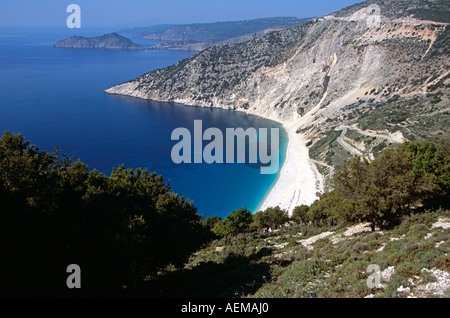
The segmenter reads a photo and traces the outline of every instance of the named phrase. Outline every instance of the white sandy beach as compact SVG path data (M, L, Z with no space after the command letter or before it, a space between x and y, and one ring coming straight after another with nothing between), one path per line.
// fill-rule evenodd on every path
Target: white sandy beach
M273 207L278 206L287 211L291 215L295 207L304 204L311 205L317 198L316 193L323 191L322 177L315 166L310 160L308 150L306 143L300 134L296 133L297 128L303 124L312 120L312 116L320 107L322 101L311 111L303 117L294 114L292 118L281 120L269 105L271 105L262 101L260 111L239 109L239 111L276 121L282 124L288 135L288 142L285 159L277 180L272 188L257 210L263 210L269 207ZM136 89L136 83L125 83L107 90L106 93L121 94L142 98L148 98ZM197 105L188 100L176 100L176 102L188 105ZM218 108L227 108L218 103Z
M317 184L320 177L316 175L315 169L311 165L307 148L305 142L300 135L296 133L295 126L285 127L288 134L288 142L285 160L280 172L279 176L275 184L259 208L260 211L270 207L278 206L287 211L291 215L295 207L304 204L311 205L317 198L316 193L321 186Z

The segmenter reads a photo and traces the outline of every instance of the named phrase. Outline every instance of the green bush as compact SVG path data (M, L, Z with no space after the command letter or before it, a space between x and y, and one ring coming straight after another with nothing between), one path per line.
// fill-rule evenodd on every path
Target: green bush
M252 226L257 229L265 229L269 228L274 229L279 227L287 222L289 218L287 211L283 210L278 206L276 207L272 207L265 209L267 210L257 212L253 217L253 222Z
M143 169L132 170L121 166L113 170L109 177L95 170L89 172L87 165L68 157L59 158L57 149L51 153L41 151L19 135L5 133L0 140L0 248L1 252L0 273L0 295L45 296L83 295L120 295L125 291L124 286L132 290L140 285L144 279L169 265L181 267L191 254L207 241L208 233L194 205L187 199L174 193L162 177ZM67 265L77 263L82 269L83 287L75 292L65 286Z
M310 221L308 214L309 208L311 208L307 205L302 205L294 208L292 215L292 219L296 221L298 223L306 223Z
M234 211L229 215L222 221L217 222L213 228L213 232L217 235L221 236L234 235L240 233L247 232L250 230L250 226L253 220L252 213L245 208L241 208Z
M450 158L447 148L437 146L430 142L408 142L401 145L396 149L385 149L380 156L371 162L357 157L350 161L344 163L336 172L334 176L334 190L324 195L320 200L315 202L306 213L306 219L316 222L322 220L344 220L353 222L364 221L371 222L373 230L376 226L383 228L395 225L406 212L410 206L420 202L434 204L448 203L445 197L449 193L450 185Z

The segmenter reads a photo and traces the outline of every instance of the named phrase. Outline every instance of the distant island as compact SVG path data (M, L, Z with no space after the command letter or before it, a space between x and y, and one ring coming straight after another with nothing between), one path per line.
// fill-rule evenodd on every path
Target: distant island
M161 41L161 43L148 47L142 46L133 42L129 39L115 32L95 37L88 38L81 36L72 36L54 43L54 47L65 48L96 49L111 49L134 50L154 49L173 50L201 51L210 47L220 45L228 45L241 43L260 38L270 33L294 27L309 22L314 18L276 17L278 18L266 18L236 21L174 25L169 24L163 25L156 25L148 27L140 27L123 30L119 32L128 36L139 37L145 39Z
M138 44L134 43L129 39L118 34L119 33L113 33L105 34L101 36L93 37L90 38L81 36L72 36L66 39L61 40L55 43L54 46L60 48L66 48L89 49L111 49L134 50L145 50L146 48Z
M123 34L154 40L159 40L163 42L151 47L151 49L158 49L181 50L200 51L213 46L235 44L240 43L259 38L269 33L297 26L308 22L314 18L279 17L246 20L218 22L175 25L168 24L145 27L138 27L119 31Z

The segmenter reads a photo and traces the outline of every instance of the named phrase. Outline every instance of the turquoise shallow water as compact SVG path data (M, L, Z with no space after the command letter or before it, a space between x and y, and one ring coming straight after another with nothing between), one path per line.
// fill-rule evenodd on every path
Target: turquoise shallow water
M70 35L66 30L0 30L0 130L19 132L41 149L51 151L56 144L65 153L76 156L89 165L90 169L97 169L107 174L115 167L122 163L131 168L144 167L163 175L177 193L182 194L194 201L199 213L207 217L213 215L224 217L233 210L245 206L254 213L277 179L277 174L262 175L258 164L174 164L171 159L171 149L177 142L170 139L174 128L185 127L193 131L194 120L202 120L204 128L216 127L225 133L225 128L281 128L280 169L283 160L288 138L280 124L234 111L185 106L180 104L156 102L127 97L105 95L103 90L152 70L168 66L193 54L193 52L163 51L137 51L81 50L52 48L53 43Z

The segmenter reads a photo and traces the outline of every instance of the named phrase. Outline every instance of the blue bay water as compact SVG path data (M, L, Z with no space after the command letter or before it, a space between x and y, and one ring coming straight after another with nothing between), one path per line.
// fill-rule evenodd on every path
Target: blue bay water
M281 128L280 167L283 161L287 140L284 131L278 123L234 111L185 106L179 104L148 101L129 97L105 95L103 90L152 70L165 67L190 56L195 52L147 50L143 51L88 50L54 48L52 43L74 34L66 30L12 30L0 29L0 130L21 133L29 140L43 150L50 151L57 145L63 153L79 158L92 169L97 169L109 175L112 169L123 163L126 167L133 168L143 167L162 175L169 181L174 191L192 199L200 214L206 217L214 215L224 217L234 210L245 206L254 213L275 182L278 175L262 175L258 165L238 164L174 164L171 159L171 149L178 142L170 140L172 131L179 127L186 127L193 132L194 120L202 120L203 128L216 127L225 132L225 128ZM79 35L99 35L104 33L94 30ZM150 41L133 39L145 45Z

